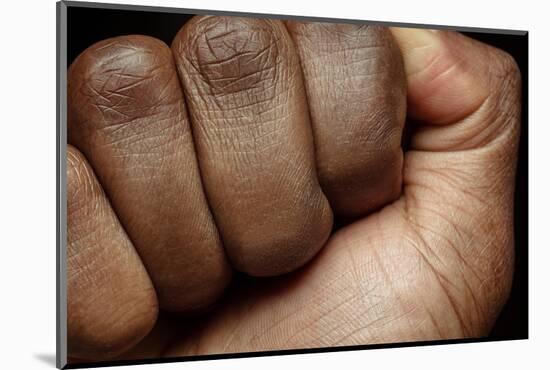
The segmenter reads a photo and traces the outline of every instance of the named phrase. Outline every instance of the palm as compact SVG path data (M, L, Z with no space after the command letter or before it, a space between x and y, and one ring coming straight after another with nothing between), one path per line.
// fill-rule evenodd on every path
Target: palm
M453 189L444 182L452 180L436 171L429 174L423 172L424 163L423 152L408 152L404 174L405 188L401 198L381 210L340 230L334 234L321 253L309 264L293 274L267 281L240 281L223 302L197 325L191 326L179 318L159 320L161 328L153 333L146 346L138 346L130 356L140 357L142 348L150 348L154 340L161 355L174 356L340 346L391 342L398 338L402 341L410 341L473 337L486 334L496 316L480 297L497 297L504 293L498 288L506 285L495 283L506 268L503 261L509 261L504 243L488 249L485 242L494 243L482 235L466 234L463 228L472 220L466 209L461 216L454 210L453 217L464 222L449 221L450 204L467 194L453 193ZM483 212L490 209L480 206L469 211ZM436 153L429 163L438 163ZM476 246L471 240L484 240ZM487 269L496 274L492 280ZM155 332L164 332L160 339ZM175 328L170 334L165 329Z
M214 309L200 318L188 319L161 313L155 327L143 341L118 358L125 359L324 347L391 342L476 337L487 334L507 297L511 284L513 261L513 193L519 121L519 74L510 57L497 50L452 33L432 33L395 29L394 33L402 48L408 80L408 118L430 123L417 127L411 138L410 150L405 152L402 175L403 188L399 199L376 212L337 231L314 259L297 271L277 278L263 279L237 278ZM155 307L143 321L129 328L138 332L149 331L157 312ZM102 337L107 326L88 338L89 349L106 341ZM138 337L127 330L117 333L121 343ZM481 67L473 61L490 60L496 63ZM466 54L468 58L455 54L454 48ZM95 328L93 319L87 324Z

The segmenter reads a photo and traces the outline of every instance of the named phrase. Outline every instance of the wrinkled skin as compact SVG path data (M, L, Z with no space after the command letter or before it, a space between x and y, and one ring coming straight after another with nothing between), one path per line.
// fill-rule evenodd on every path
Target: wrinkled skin
M182 28L170 46L146 36L124 36L102 41L83 52L69 68L68 104L68 344L71 361L144 358L486 336L508 296L513 272L513 196L520 109L520 76L512 58L501 51L454 33L366 26L290 22L228 17L195 17ZM406 119L412 133L404 152L402 138Z

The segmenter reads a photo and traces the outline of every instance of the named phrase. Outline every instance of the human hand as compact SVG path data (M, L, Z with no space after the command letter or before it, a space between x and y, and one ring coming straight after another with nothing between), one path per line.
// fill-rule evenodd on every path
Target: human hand
M172 52L158 40L134 36L111 39L91 47L74 62L69 71L68 230L68 340L70 357L90 359L172 356L485 336L491 327L509 291L513 264L513 191L519 123L519 74L511 56L456 33L358 26L198 16L184 26L172 44ZM301 268L278 278L240 280L216 306L199 320L166 315L165 310L193 315L214 305L231 280L232 266L254 276L273 276ZM410 143L403 154L401 141L405 118L405 95ZM353 221L332 233L333 218Z

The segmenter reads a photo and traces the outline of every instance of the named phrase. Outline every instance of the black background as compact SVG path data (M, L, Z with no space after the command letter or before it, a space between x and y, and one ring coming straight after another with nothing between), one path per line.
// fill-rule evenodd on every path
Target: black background
M515 238L516 262L512 293L497 322L490 336L493 340L510 339L523 339L528 337L528 287L527 272L528 238L527 232L528 216L527 188L528 184L527 121L527 94L528 36L491 33L481 33L463 32L469 36L500 48L511 54L517 62L521 71L523 80L522 95L523 101L522 126L515 198ZM126 10L99 9L69 6L67 10L68 18L68 40L67 61L68 65L86 48L96 42L115 35L140 34L152 36L162 40L169 45L179 29L192 15Z

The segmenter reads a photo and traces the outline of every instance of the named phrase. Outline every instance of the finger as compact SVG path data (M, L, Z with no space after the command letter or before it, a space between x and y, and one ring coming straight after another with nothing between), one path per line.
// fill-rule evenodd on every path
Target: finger
M502 131L516 128L520 110L519 99L519 73L512 57L502 51L474 40L455 32L396 28L392 30L398 42L404 58L408 84L408 108L410 116L426 124L439 126L422 128L413 139L413 148L423 150L461 150L484 146L494 139L506 134ZM514 103L507 106L499 104L505 102Z
M157 301L154 289L145 269L126 234L122 228L92 170L80 152L73 147L68 146L67 156L67 295L68 355L83 359L98 360L116 356L139 342L153 328L157 315Z
M154 283L161 307L166 310L181 311L198 310L213 303L229 282L231 272L203 192L182 94L170 49L160 41L146 36L124 36L103 41L92 46L77 58L69 70L69 141L82 150L91 163L108 195L117 214L139 253Z
M511 283L513 264L513 196L520 124L520 77L517 66L508 54L454 32L431 31L407 29L393 29L394 34L403 52L409 87L408 95L410 114L422 123L412 137L412 150L405 155L403 210L422 238L424 245L429 246L436 271L449 271L449 266L459 263L449 281L464 281L466 285L456 284L448 288L453 302L463 302L465 312L478 312L483 319L480 325L486 333L508 295ZM472 297L464 299L469 287ZM463 317L464 322L477 320Z
M401 194L402 154L401 140L406 110L406 84L400 52L387 28L371 26L322 23L287 22L287 26L294 40L300 55L316 147L316 159L320 183L336 214L348 216L361 216L394 200Z
M304 264L321 248L329 235L332 223L332 212L317 180L314 159L313 142L298 59L289 36L283 24L277 21L229 17L198 17L186 24L176 37L172 45L188 104L205 189L228 254L236 268L252 275L274 275L290 271Z

